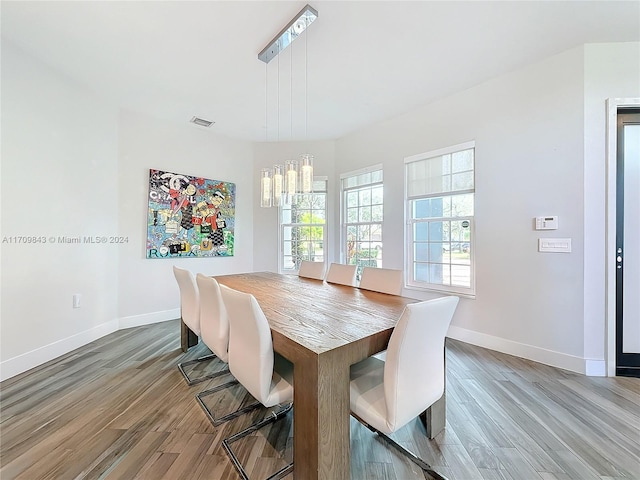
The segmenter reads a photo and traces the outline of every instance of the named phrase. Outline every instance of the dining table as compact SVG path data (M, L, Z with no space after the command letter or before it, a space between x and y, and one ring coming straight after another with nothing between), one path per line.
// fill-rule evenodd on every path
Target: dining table
M275 351L292 362L294 369L293 432L294 480L345 480L350 478L350 406L349 395L350 365L386 349L391 334L406 305L419 300L387 294L292 275L269 272L256 272L214 276L219 283L233 289L254 295L269 322ZM445 395L421 415L428 437L432 438L445 427ZM184 324L181 331L183 348L194 342L193 334Z

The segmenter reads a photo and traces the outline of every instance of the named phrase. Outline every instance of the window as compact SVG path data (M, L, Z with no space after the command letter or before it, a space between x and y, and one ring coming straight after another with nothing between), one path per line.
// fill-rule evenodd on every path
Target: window
M475 296L474 261L474 162L475 146L474 141L445 149L418 155L405 159L406 182L407 253L409 286Z
M327 180L315 178L313 185L313 193L296 195L291 205L283 205L280 209L280 219L281 245L280 266L281 272L288 272L297 271L302 260L321 262L325 261L324 249L326 232L326 202Z
M371 168L341 175L343 211L342 238L343 257L346 264L357 265L357 278L360 278L361 271L364 266L381 267L382 257L383 189L383 173L381 164Z

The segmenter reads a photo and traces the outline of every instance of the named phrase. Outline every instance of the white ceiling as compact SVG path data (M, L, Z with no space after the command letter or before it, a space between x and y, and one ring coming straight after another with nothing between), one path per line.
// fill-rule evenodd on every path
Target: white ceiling
M469 87L583 43L640 41L640 1L497 1L411 1L343 1L309 0L319 16L306 33L266 66L256 56L303 6L306 2L267 1L132 1L114 2L1 1L2 42L7 40L124 108L179 122L186 122L194 115L217 122L210 130L231 137L255 141L333 139Z

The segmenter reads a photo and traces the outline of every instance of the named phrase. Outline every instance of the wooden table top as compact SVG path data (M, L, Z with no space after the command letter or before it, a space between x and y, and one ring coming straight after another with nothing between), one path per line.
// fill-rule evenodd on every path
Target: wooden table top
M254 295L270 323L272 331L286 337L316 354L320 354L336 348L342 347L369 335L393 329L406 304L418 301L409 298L368 291L348 286L325 283L318 280L302 278L294 275L286 275L268 272L215 276L219 283L240 291Z

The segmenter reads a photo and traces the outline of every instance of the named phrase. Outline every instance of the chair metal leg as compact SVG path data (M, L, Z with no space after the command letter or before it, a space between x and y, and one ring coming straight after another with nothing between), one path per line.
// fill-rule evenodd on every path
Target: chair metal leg
M191 386L202 382L211 379L216 378L220 376L228 374L229 370L227 366L224 369L214 373L193 379L189 377L184 368L186 366L191 365L218 358L215 354L209 354L211 355L206 355L193 360L183 362L178 364L178 368L188 385Z
M247 436L265 426L269 424L274 423L284 417L292 408L293 404L289 403L281 410L276 413L272 413L270 416L223 440L222 444L224 449L228 455L234 466L243 480L250 480L241 463L231 448L231 443L235 442ZM265 480L273 480L282 478L293 471L293 463L290 463L270 476Z
M215 418L212 412L206 405L203 400L204 397L211 395L239 383L236 379L231 381L217 386L212 389L206 390L197 394L196 398L198 402L210 421L214 426L218 426L226 422L243 415L262 406L260 402L253 403L221 417Z
M377 434L385 440L392 446L410 459L414 463L436 480L447 480L447 478L435 471L430 465L387 435L381 432L365 422L360 418L352 413L352 416L371 431Z

